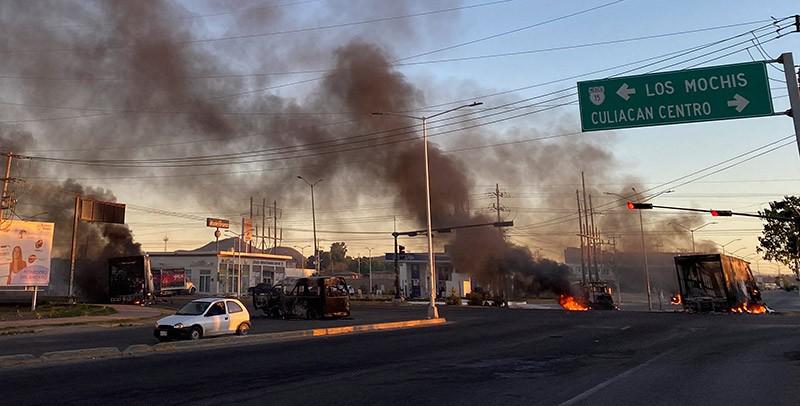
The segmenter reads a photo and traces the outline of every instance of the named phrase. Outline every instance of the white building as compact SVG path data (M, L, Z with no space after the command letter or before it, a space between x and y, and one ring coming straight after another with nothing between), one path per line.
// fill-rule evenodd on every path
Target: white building
M286 275L286 268L294 269L294 261L291 256L255 253L236 252L232 251L208 252L188 251L184 252L158 252L149 254L152 269L181 268L186 271L186 277L193 282L198 292L210 294L230 294L237 293L237 283L239 293L246 293L248 287L254 286L258 283L264 281L272 283L283 279Z
M400 289L403 296L410 298L424 298L429 296L430 288L430 276L427 253L406 253L398 260L398 270L400 282ZM471 292L471 280L469 275L455 272L449 256L444 253L435 253L437 288L437 297L446 297L454 290L457 295L462 297ZM386 253L384 258L385 264L385 269L393 271L394 253ZM394 291L393 283L389 290Z

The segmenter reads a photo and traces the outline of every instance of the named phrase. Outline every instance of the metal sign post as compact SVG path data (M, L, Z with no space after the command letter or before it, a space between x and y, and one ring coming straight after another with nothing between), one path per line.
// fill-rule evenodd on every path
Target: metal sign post
M777 60L783 64L790 104L790 110L793 121L796 139L798 144L798 149L800 152L800 90L798 86L798 77L800 71L795 72L795 68L792 53L783 53Z

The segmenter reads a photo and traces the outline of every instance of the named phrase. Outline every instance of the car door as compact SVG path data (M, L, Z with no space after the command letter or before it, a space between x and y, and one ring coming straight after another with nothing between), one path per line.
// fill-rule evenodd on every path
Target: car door
M220 300L213 303L205 313L203 325L204 333L207 336L223 334L229 332L230 320L224 301Z
M246 321L249 321L248 313L244 311L243 307L237 301L231 300L226 300L227 308L230 320L229 319L228 332L235 332L240 324Z

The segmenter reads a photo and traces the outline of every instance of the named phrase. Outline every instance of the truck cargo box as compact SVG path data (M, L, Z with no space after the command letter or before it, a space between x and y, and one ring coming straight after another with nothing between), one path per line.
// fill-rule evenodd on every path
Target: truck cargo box
M685 255L674 257L675 261L681 302L686 311L697 312L740 312L763 313L766 309L747 261L734 257L718 254L702 254L700 255Z

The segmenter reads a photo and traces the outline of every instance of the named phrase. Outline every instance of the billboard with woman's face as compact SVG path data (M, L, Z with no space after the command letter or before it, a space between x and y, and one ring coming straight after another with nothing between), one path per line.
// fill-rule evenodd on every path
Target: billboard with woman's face
M54 223L7 220L0 225L0 287L7 286L47 286L49 282L50 270L50 259L54 229Z

